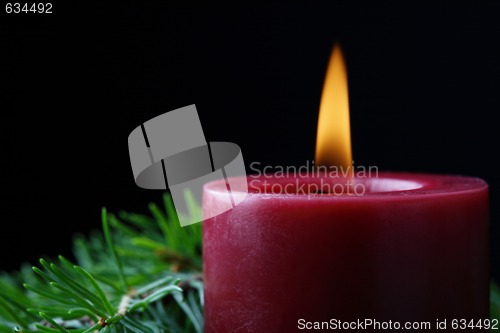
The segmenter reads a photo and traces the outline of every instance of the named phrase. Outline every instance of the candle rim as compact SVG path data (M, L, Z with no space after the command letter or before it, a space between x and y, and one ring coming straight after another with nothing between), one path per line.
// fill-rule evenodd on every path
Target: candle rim
M343 193L297 193L282 191L277 193L269 191L256 191L257 187L263 185L256 182L268 181L269 183L282 185L291 180L298 180L307 184L312 180L329 179L326 177L302 178L298 176L288 176L282 175L278 177L271 175L229 177L227 180L233 196L242 196L272 198L286 198L290 199L311 198L322 200L329 200L333 197L337 200L389 199L398 198L404 200L429 197L457 195L475 192L488 191L488 183L481 178L454 174L440 174L384 171L378 173L378 177L355 178L337 178L336 182L346 184L350 179L354 185L361 184L372 186L369 191L360 195L353 191L349 194ZM214 195L226 193L227 189L226 181L221 179L210 182L204 185L204 192ZM398 184L407 186L399 189L393 189L379 190L385 186ZM247 181L248 193L243 190L243 186L239 185L245 178ZM375 187L373 182L379 182Z

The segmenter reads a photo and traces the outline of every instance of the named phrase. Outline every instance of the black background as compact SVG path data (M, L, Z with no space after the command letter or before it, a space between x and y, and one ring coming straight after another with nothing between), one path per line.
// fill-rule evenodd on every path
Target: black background
M0 201L1 237L1 269L14 270L24 261L35 263L39 256L71 255L71 234L100 228L100 208L105 205L111 212L122 209L147 213L147 203L160 200L161 192L144 190L135 186L130 166L127 143L128 134L141 123L164 112L195 103L208 141L230 141L240 145L247 166L253 161L274 165L302 165L313 158L319 101L329 52L335 40L342 43L348 63L353 151L356 165L376 165L383 170L462 174L484 178L491 186L491 256L493 275L500 280L499 172L497 164L498 124L495 115L500 109L500 5L399 7L382 5L367 7L336 3L328 5L180 6L125 2L110 8L82 2L74 5L53 3L53 14L5 14L3 4L0 17L1 147Z

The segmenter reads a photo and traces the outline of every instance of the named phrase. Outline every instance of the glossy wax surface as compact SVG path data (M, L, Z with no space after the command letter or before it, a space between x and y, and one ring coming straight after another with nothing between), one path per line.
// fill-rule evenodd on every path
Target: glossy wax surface
M320 182L318 177L281 177L239 178L239 182L249 182L249 193L245 200L230 211L203 222L203 249L205 292L205 332L297 332L300 318L308 322L337 320L348 321L369 318L380 321L430 321L434 324L437 319L489 318L488 223L488 187L483 180L469 177L397 173L379 173L377 178L355 179L355 184L364 184L364 195L340 195L302 192L300 185ZM226 184L217 180L204 186L203 210L206 214L217 205ZM238 195L238 187L232 182L233 195ZM294 184L279 193L288 184Z

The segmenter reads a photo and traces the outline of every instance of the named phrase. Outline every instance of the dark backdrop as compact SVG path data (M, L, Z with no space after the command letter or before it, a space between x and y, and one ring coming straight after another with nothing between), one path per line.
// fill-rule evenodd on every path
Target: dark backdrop
M498 125L494 114L499 111L500 67L500 6L363 7L342 5L274 5L237 7L215 6L167 6L126 2L111 8L86 4L55 4L51 15L26 14L6 15L2 4L0 20L1 144L1 269L16 269L23 260L33 262L41 255L70 254L71 234L100 228L100 208L147 212L147 202L159 201L161 192L142 190L135 186L129 162L127 138L132 129L156 115L193 103L197 105L207 140L235 142L241 146L247 166L254 160L271 165L300 165L313 158L319 101L329 52L334 41L342 42L348 64L354 160L359 165L377 165L384 170L463 174L485 178L491 186L491 250L494 275L500 280L500 212L498 208L500 180L497 164Z

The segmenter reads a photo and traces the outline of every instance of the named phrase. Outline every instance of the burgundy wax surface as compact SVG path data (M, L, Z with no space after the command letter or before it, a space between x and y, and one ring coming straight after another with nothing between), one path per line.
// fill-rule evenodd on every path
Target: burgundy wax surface
M369 318L378 320L413 321L471 318L489 318L488 217L488 191L486 182L476 178L449 176L394 173L379 173L379 179L362 181L370 191L362 196L341 196L318 194L265 194L256 182L250 184L248 197L232 210L203 222L203 251L205 290L205 332L297 332L297 320L327 321L333 318L345 321ZM212 182L205 186L203 209L205 214L217 203L219 190L225 190L225 182ZM260 178L271 183L295 182L295 179ZM300 179L300 183L318 180Z

